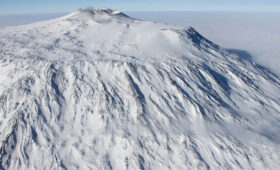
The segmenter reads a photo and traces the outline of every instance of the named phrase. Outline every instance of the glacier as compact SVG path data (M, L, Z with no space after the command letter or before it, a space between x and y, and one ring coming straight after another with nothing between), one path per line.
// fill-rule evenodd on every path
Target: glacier
M107 9L88 9L76 11L60 18L20 26L0 28L0 169L278 169L280 160L280 78L267 69L234 51L227 50L208 40L191 27L185 28L132 18L118 11Z

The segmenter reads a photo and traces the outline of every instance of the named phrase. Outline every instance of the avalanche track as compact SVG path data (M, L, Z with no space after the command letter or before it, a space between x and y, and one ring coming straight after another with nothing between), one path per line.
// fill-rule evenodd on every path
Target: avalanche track
M159 23L137 20L117 11L106 9L93 9L91 10L80 10L60 18L22 26L1 28L0 35L0 169L275 169L279 168L280 158L280 79L267 69L237 54L222 48L206 39L191 27L181 28Z

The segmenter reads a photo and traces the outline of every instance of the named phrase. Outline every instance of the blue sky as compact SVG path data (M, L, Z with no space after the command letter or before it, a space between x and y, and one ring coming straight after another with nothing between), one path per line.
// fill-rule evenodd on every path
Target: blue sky
M124 11L280 11L280 0L143 0L139 1L133 0L0 0L0 14L4 15L9 14L16 14L39 13L62 12L69 12L75 10L79 8L85 8L89 6L109 8L118 9Z

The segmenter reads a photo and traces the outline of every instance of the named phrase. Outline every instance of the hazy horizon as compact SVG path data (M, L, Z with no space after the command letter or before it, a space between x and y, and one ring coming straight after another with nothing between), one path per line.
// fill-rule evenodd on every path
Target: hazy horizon
M46 1L42 0L41 1L31 0L25 1L21 0L17 0L9 1L5 0L1 2L0 9L0 14L17 14L40 13L63 12L67 12L72 11L79 8L84 8L92 6L98 8L108 8L117 9L123 11L280 11L280 4L279 0L249 0L245 1L241 0L229 1L214 0L210 1L200 0L160 0L153 0L151 1L145 0L134 2L136 1L120 0L117 1L113 0L100 1L84 0L59 0L61 1L50 0Z

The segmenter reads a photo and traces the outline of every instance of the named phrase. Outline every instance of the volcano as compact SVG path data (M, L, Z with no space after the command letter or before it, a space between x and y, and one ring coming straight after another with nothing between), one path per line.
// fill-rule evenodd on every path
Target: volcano
M76 11L60 18L14 27L0 28L0 169L278 169L280 160L280 78L267 69L235 51L225 49L206 39L190 26L184 28L132 18L118 11L107 9L89 9Z

